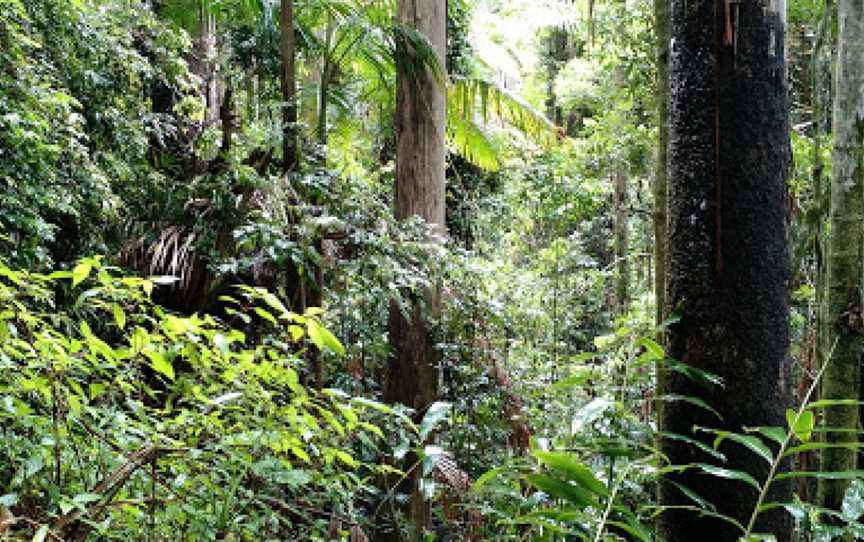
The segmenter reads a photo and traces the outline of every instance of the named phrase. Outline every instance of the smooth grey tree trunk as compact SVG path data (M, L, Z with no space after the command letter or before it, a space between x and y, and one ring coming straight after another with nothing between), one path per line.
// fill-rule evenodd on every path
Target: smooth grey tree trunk
M785 2L781 0L673 0L670 78L669 234L667 274L667 309L683 303L683 318L668 330L668 353L672 358L722 377L726 387L702 387L675 371L668 371L664 392L703 399L722 415L722 420L683 401L665 402L661 417L661 430L697 438L711 445L713 437L693 432L694 425L741 432L745 426L785 426L785 410L789 404L788 311L790 265L787 241L788 202L786 181L790 162L788 96L785 61ZM747 526L758 492L746 483L704 474L691 468L661 481L660 505L694 505L672 482L682 485L716 505L718 511ZM741 529L715 518L677 509L664 512L658 519L659 534L668 542L737 542ZM747 471L758 481L765 481L769 465L743 446L727 441L719 447L728 459L723 468ZM661 450L675 465L718 462L693 446L671 439L661 439ZM777 509L762 513L754 531L773 534L780 542L790 541L792 524L786 511ZM789 483L772 484L768 502L787 502L791 498Z
M826 325L828 356L822 382L822 400L842 399L859 400L859 394L864 325L862 321L862 278L864 274L864 128L864 6L860 0L838 0L839 33L834 87L833 132L834 136L827 255L827 282L825 291ZM825 428L859 429L859 408L857 404L827 408L823 420ZM843 471L856 469L857 450L840 448L822 450L821 471ZM817 501L823 507L839 510L850 480L825 480L819 479ZM857 433L841 432L827 432L826 442L834 444L854 443L858 440Z

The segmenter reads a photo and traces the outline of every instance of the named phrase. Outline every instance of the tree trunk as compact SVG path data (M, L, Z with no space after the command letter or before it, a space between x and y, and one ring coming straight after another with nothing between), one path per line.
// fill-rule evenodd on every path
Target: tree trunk
M822 383L822 399L859 399L861 354L864 343L862 319L862 278L864 271L862 248L864 241L864 96L861 92L864 81L864 5L858 0L840 0L838 4L839 28L833 122L834 143L829 220L826 297L829 356ZM827 428L858 429L859 410L857 405L831 407L826 410L823 422ZM856 469L856 450L837 448L822 451L821 471L843 471ZM848 480L820 480L818 486L818 501L821 506L840 510ZM858 441L856 433L829 432L825 436L827 442L839 444Z
M665 403L660 422L662 431L692 436L711 444L714 438L691 432L694 425L741 432L745 426L785 426L785 410L789 402L788 309L790 262L786 237L788 210L786 179L790 162L788 104L784 43L785 7L783 0L730 2L726 0L672 0L673 44L670 78L669 233L667 285L667 308L684 303L684 317L668 331L668 351L671 358L722 377L726 387L700 387L679 373L668 371L664 393L702 398L720 413L722 419L682 401ZM758 497L755 489L743 482L710 476L691 468L661 481L660 505L693 505L671 482L676 482L716 504L717 511L747 525ZM730 523L678 509L661 514L658 524L660 534L668 542L708 539L719 542L736 542L742 532ZM746 471L762 483L768 475L768 464L748 449L727 441L720 448L728 459L723 468ZM673 464L716 463L713 458L682 442L663 438L660 447ZM754 532L772 533L780 542L791 540L791 521L783 509L762 512ZM789 502L790 484L777 482L768 493L768 502Z
M297 121L296 88L296 39L294 31L293 0L281 0L280 27L280 52L282 61L281 72L281 86L282 98L285 103L283 110L283 172L287 174L296 170L298 163L298 151L296 125Z
M830 128L829 116L833 59L832 57L833 41L830 37L836 9L833 0L826 0L822 19L819 24L813 50L813 114L814 130L812 183L814 195L813 209L814 247L816 262L816 355L817 369L822 367L830 349L825 288L827 278L825 222L830 204L830 182L826 187L821 148L823 140L828 140Z
M628 209L627 176L620 168L615 174L615 182L613 198L615 210L614 233L614 239L616 263L615 292L616 308L619 315L627 314L630 298L629 294L630 280L629 239L628 223L629 215Z
M657 153L653 187L654 209L653 217L654 237L654 286L656 315L655 319L658 326L665 320L666 275L667 211L668 148L669 134L669 66L670 18L670 0L654 0L655 30L656 34L657 94L657 116L658 130Z
M201 80L201 92L205 102L205 120L214 121L219 118L220 106L220 100L216 58L217 54L216 47L216 22L214 14L202 3L198 6L198 16L194 55L192 66L192 70Z
M396 119L397 147L394 214L401 221L417 215L433 226L443 235L445 227L445 148L446 106L444 85L427 70L426 75L413 75L404 58L397 58L397 102ZM433 345L427 318L437 312L439 294L433 287L423 293L424 303L416 302L407 320L395 304L391 303L389 326L392 351L385 388L385 400L401 403L413 408L420 415L438 396L438 358ZM446 0L399 0L398 21L426 36L437 54L440 65L444 67L446 43ZM413 528L412 540L420 540L431 519L430 509L420 492L421 469L416 469L410 480L411 500L407 515ZM413 55L409 49L404 55Z

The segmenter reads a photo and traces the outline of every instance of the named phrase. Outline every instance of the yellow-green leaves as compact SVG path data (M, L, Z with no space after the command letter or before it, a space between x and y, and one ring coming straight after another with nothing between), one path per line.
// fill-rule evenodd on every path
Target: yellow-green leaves
M328 350L336 353L340 355L344 355L345 351L342 345L331 332L317 322L315 318L307 318L306 322L308 334L310 339L319 350Z
M144 353L150 360L152 369L172 380L176 379L172 363L167 359L165 355L161 352L153 350L148 350Z
M112 306L112 311L116 325L122 330L125 328L126 322L126 315L122 307L119 304L115 303Z
M805 410L799 414L789 408L786 412L786 416L789 427L793 434L803 442L806 442L810 440L815 424L815 416L812 410Z
M90 260L82 260L72 269L72 286L75 287L86 279L90 274L93 268L93 262Z

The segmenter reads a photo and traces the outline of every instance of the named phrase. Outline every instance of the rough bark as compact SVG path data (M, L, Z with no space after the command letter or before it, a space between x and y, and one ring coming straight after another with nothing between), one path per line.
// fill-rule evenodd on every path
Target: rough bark
M785 426L784 412L789 402L788 367L788 287L790 264L786 235L788 215L786 178L790 161L788 103L784 48L785 5L782 0L745 0L735 3L724 0L673 0L670 85L669 230L667 281L667 309L683 302L684 317L667 332L668 352L672 358L722 377L726 387L702 388L677 372L668 372L664 392L702 398L722 415L722 420L683 401L665 403L660 421L662 430L713 442L707 435L691 433L694 425L741 431L745 426ZM693 505L670 481L675 481L714 503L718 511L747 525L756 501L756 490L743 482L706 475L693 468L661 481L660 505ZM730 523L682 510L670 510L659 516L659 533L668 542L703 540L735 542L742 533ZM723 468L748 471L756 480L765 481L769 465L749 450L728 441L720 447L728 459ZM661 439L661 449L673 464L717 463L695 447L670 439ZM762 512L754 532L772 533L780 542L790 541L791 523L785 510ZM787 502L791 496L789 483L774 483L768 497L768 502Z
M283 110L283 173L294 172L298 164L298 151L296 127L297 123L296 84L296 37L294 31L293 0L281 0L280 25L280 52L282 62L280 76L282 98L285 103Z
M862 247L864 240L864 96L861 91L864 86L864 5L858 0L839 0L838 5L839 27L833 122L834 141L829 221L826 297L826 319L829 353L822 383L822 399L859 399L861 353L864 342L862 319L862 278L864 274ZM857 405L831 407L826 410L823 420L825 427L859 429L859 410ZM849 449L837 448L822 451L821 471L842 471L856 469L856 451ZM818 486L818 502L822 506L839 511L849 480L820 480ZM828 443L856 442L857 434L829 432L825 436Z
M412 75L404 58L397 58L397 106L396 115L397 151L394 213L398 220L419 216L443 234L445 227L445 150L446 106L444 85L429 71L424 75ZM385 399L412 407L419 415L438 397L438 358L432 343L427 317L437 312L439 295L433 288L423 293L424 303L416 303L406 320L395 304L391 304L389 326L392 351L385 388ZM446 0L399 0L398 21L426 36L437 54L441 67L445 62L446 36ZM431 523L430 510L419 491L420 473L416 471L409 481L411 496L408 514L413 530L412 540L421 540L422 531ZM404 51L404 55L411 55L412 51Z

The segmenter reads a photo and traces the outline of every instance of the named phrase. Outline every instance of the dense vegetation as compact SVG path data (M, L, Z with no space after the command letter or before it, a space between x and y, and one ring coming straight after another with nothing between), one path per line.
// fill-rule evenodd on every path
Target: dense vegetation
M351 542L460 540L817 541L864 539L864 471L858 468L864 273L864 63L864 12L854 0L654 0L0 0L0 541L346 540Z

